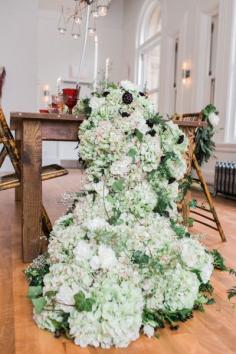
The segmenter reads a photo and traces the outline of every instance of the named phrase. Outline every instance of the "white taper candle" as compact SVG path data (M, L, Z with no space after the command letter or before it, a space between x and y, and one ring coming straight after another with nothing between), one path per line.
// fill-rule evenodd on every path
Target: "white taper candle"
M98 37L96 34L94 38L95 44L95 49L94 66L94 70L93 85L93 89L96 90L97 86L97 82L98 66Z
M107 82L109 77L109 72L110 58L107 58L106 61L105 77L105 79L106 83Z

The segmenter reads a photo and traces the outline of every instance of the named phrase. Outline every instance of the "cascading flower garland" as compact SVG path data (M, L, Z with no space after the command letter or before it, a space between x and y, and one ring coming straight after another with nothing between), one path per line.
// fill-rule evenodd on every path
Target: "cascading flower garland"
M127 347L131 341L137 339L142 331L150 337L154 335L155 329L164 327L167 321L172 328L176 328L175 322L191 318L193 309L200 308L210 300L204 293L210 289L209 282L213 269L213 257L196 238L192 236L178 222L179 218L176 205L179 183L186 171L186 165L183 157L188 145L188 140L179 127L171 122L165 122L159 115L155 114L153 106L147 97L130 82L124 81L118 86L112 85L93 94L92 98L81 103L89 116L79 129L80 155L88 180L84 190L78 193L73 209L68 214L57 221L52 231L47 254L36 259L25 272L30 284L29 294L34 306L34 319L39 327L54 332L56 336L64 334L73 339L75 343L83 347L90 345L97 347Z

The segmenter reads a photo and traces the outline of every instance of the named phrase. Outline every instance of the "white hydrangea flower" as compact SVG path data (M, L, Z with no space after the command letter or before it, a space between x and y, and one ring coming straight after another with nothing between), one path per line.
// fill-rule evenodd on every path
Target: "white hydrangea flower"
M97 110L101 108L103 104L104 105L105 103L105 99L104 97L100 98L96 97L97 96L92 96L90 100L89 105L92 110Z
M132 162L132 159L128 156L127 156L122 159L117 161L116 161L111 165L110 170L111 174L114 175L123 176L127 175L130 170Z
M211 112L208 117L209 120L212 126L214 127L218 126L220 120L219 115L218 116L215 112Z
M83 225L84 228L89 229L87 230L94 232L92 231L100 230L107 227L109 225L106 220L100 217L95 217L97 218L94 218L85 222Z
M94 311L95 312L80 312L74 311L71 315L69 320L70 328L70 333L75 339L75 343L83 347L90 345L97 347L100 345L103 348L109 348L114 345L123 348L127 347L129 343L139 337L139 330L142 320L143 299L141 291L128 282L123 282L119 285L114 282L114 279L110 281L108 277L105 282L101 284L97 301L98 305Z
M143 330L145 335L146 335L150 338L154 336L154 328L152 326L148 325L144 325Z
M101 262L100 257L96 256L93 256L90 261L90 265L93 270L96 270L100 268L101 266Z
M177 263L176 269L167 271L167 276L168 282L165 291L165 306L172 311L175 311L185 309L192 309L197 298L200 284L196 274L190 271L188 271L183 268Z
M198 241L191 238L187 238L180 241L181 253L181 257L182 259L188 267L194 270L199 270L201 278L203 282L203 283L207 283L209 280L213 271L213 261L212 256L207 253L205 249Z
M84 260L88 260L91 256L92 253L91 246L89 243L83 240L81 240L77 245L74 250L75 259L79 262L83 261Z
M39 314L36 314L34 311L34 315L33 317L39 328L44 329L45 329L51 332L56 332L55 321L59 323L63 321L63 317L61 313L59 313L56 311L43 311Z
M111 268L115 266L117 262L117 259L115 253L111 248L106 246L107 245L100 245L98 251L99 258L101 263L101 267L105 269L107 269Z
M150 131L150 129L146 123L146 121L141 113L142 112L135 112L131 114L130 117L127 118L127 123L129 123L130 129L134 129L132 130L138 129L142 134L146 134L149 129Z
M67 284L62 284L64 285L60 286L58 292L56 296L56 300L58 303L60 309L67 313L70 313L73 309L74 303L75 305L74 295L78 293L80 289L80 287L78 284L74 284L71 286L70 286Z
M144 142L142 142L140 150L142 167L145 172L150 172L153 170L157 169L158 165L159 165L162 154L159 137L157 136L153 137L149 135L145 138Z

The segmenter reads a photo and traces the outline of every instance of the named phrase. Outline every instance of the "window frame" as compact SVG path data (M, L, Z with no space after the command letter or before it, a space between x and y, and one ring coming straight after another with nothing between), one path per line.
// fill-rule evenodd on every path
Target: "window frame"
M160 54L161 52L162 27L162 25L160 30L156 32L153 36L145 40L144 35L151 15L153 11L156 7L160 7L160 20L162 24L162 8L160 2L152 1L146 9L143 15L142 20L139 26L139 32L137 48L137 79L138 85L144 89L145 87L145 82L144 55L150 52L158 46L160 47ZM157 79L157 87L152 88L148 91L150 95L157 93L158 98L156 103L157 107L159 104L160 82L160 73ZM161 60L161 53L160 55L160 62Z

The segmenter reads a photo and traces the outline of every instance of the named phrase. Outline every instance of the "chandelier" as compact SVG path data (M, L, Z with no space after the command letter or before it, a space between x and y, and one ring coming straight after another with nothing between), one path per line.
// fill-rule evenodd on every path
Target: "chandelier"
M80 30L80 26L83 20L83 14L86 8L90 8L90 21L88 29L88 33L91 37L96 35L96 18L103 17L107 15L111 0L74 0L75 3L73 12L67 16L65 13L64 7L62 5L59 19L57 28L59 33L63 35L67 32L68 28L71 28L71 34L74 39L79 39L81 33Z

